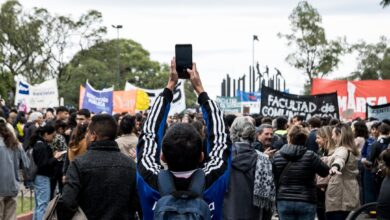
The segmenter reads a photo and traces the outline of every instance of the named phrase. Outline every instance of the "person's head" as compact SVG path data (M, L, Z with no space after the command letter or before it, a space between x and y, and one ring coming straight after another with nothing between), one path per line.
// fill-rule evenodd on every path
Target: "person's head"
M191 124L182 123L178 123L171 126L167 131L163 138L162 143L162 151L161 160L167 163L169 170L176 171L188 171L193 170L199 167L204 158L203 150L203 143L200 135L197 131Z
M135 115L136 119L136 127L137 131L141 131L143 122L143 118L142 114L138 113Z
M42 125L43 121L43 114L41 112L35 111L37 112L32 112L29 116L28 122L29 120L30 122L38 124L40 126Z
M261 124L262 116L259 114L252 114L251 117L254 118L255 122L255 127L259 127Z
M79 124L89 123L91 115L89 110L87 109L81 109L77 111L76 116L76 123Z
M65 107L65 106L61 106L57 108L56 111L56 119L58 120L62 120L66 122L67 122L67 121L69 117L69 112L68 108Z
M55 117L52 109L47 109L44 115L44 119L47 121L54 119Z
M236 115L228 114L230 115L225 115L224 118L225 125L226 125L228 129L230 128L234 121L237 116Z
M352 152L355 156L359 155L359 151L354 141L354 135L352 131L351 127L346 124L339 124L333 128L332 134L332 138L335 142L337 147L341 147L341 146L345 147Z
M384 150L382 154L381 155L382 160L384 164L385 174L386 176L390 176L390 150L389 148L385 150Z
M369 137L368 127L367 126L365 122L363 121L357 121L353 123L353 128L354 136L357 137L361 137L365 138L365 139Z
M105 114L99 114L91 118L91 121L88 127L86 139L87 141L87 145L89 145L94 142L97 141L109 140L113 141L116 139L117 135L118 126L116 121L111 115Z
M247 142L252 143L255 139L256 128L255 127L252 119L248 116L240 116L242 117L237 117L230 128L230 137L233 143L236 142Z
M67 127L67 125L64 121L60 120L56 120L55 123L55 128L56 132L60 134L64 134Z
M7 122L11 124L14 124L15 121L17 116L17 113L13 112L10 112L7 119Z
M322 123L320 118L316 117L313 117L308 120L309 128L312 129L316 129L321 127L321 123Z
M257 136L257 140L265 146L271 146L273 135L273 127L271 125L267 124L262 124L259 128L258 134Z
M80 124L75 127L73 132L71 138L69 145L70 148L74 146L76 146L85 138L88 126L88 123L82 123L84 124Z
M309 134L308 131L301 126L299 125L293 125L289 130L287 136L287 140L289 144L295 145L304 146L307 140Z
M205 129L204 121L200 120L195 120L197 121L194 121L190 124L196 129L200 135L203 140L205 138L204 127Z
M268 124L268 125L272 125L272 118L268 117L263 117L261 121L261 125Z
M373 123L372 124L370 129L370 133L372 137L376 139L377 138L378 138L380 134L379 131L379 127L381 124L381 122L375 122Z
M333 118L329 121L329 125L331 126L335 126L341 122L337 119L335 118Z
M133 116L127 115L123 117L119 125L119 134L124 135L130 134L132 133L136 134L137 133L136 128L136 120L135 116Z
M186 113L183 117L181 122L184 123L191 123L192 122L192 118L187 114Z
M55 131L55 127L49 124L47 124L45 125L37 128L33 134L30 140L30 146L34 146L37 141L40 140L41 140L47 143L51 143L54 139L56 133Z
M334 152L336 145L333 139L332 138L332 132L333 128L330 126L323 126L317 130L316 137L316 142L319 146L321 149L325 150L328 154L332 154Z
M294 115L292 119L292 125L300 125L304 120L304 116L298 115Z
M381 135L388 136L390 132L390 126L388 124L384 123L383 123L379 126L378 131L379 129L379 134Z
M287 118L279 116L279 117L276 118L276 129L279 130L286 130L288 126L288 122Z
M5 119L1 117L0 118L0 137L2 137L6 147L10 149L17 149L19 143L18 142L18 141L14 135L9 129L7 126L7 123Z

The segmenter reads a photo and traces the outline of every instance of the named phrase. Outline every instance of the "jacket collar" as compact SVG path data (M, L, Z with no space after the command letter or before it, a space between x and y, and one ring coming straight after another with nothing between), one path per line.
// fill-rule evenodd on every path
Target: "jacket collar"
M96 141L92 143L88 146L88 150L92 150L107 151L120 151L118 146L116 142L113 140L103 140L101 141Z

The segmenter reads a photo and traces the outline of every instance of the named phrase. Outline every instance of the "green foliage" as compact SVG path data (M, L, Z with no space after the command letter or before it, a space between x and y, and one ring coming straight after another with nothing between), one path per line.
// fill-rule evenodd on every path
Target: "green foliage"
M350 74L351 79L371 80L384 79L390 79L390 41L386 37L382 36L379 42L375 44L368 44L363 41L352 46L352 50L358 52L358 63L357 70Z
M390 5L390 0L382 0L380 4L383 8L384 8Z
M64 70L64 67L67 61L66 56L76 50L87 48L92 45L101 40L102 35L106 32L106 28L100 25L102 21L102 16L100 12L92 10L76 19L70 17L53 15L44 8L35 8L30 11L24 11L22 6L18 1L10 0L1 5L0 14L0 74L11 74L12 78L19 74L26 78L31 84L39 83L47 79L52 78L60 77ZM1 87L5 87L8 90L15 90L14 85L5 85L0 81Z
M305 1L300 1L289 17L292 34L278 34L279 38L283 38L287 40L287 45L295 48L296 50L287 56L286 60L289 64L298 69L303 71L303 73L309 77L305 87L306 92L307 94L307 88L311 88L311 85L313 78L321 77L321 78L333 71L337 67L340 62L339 57L345 52L346 38L340 38L336 40L327 40L324 28L321 27L322 19L318 11L307 2Z
M77 105L79 97L79 86L88 80L93 87L97 89L102 89L115 85L115 90L123 90L127 81L141 88L153 89L164 88L168 78L169 68L167 64L160 65L157 61L151 61L149 52L142 48L140 44L132 40L126 39L121 39L117 40L113 40L100 42L86 50L83 50L77 53L65 68L64 73L59 80L59 90L60 94L64 99L66 104ZM190 106L196 101L196 97L186 82L185 86L186 90L187 105ZM117 74L118 72L117 57L118 46L119 47L120 79L119 86L117 83Z

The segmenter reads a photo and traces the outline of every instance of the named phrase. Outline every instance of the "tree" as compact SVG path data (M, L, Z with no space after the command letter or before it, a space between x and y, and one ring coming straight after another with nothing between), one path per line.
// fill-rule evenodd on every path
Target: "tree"
M51 14L44 8L35 8L30 12L24 12L22 6L18 1L10 0L1 5L0 14L0 75L7 74L11 74L11 78L19 74L26 78L32 84L39 83L49 78L53 78L60 77L64 70L64 66L68 61L67 56L75 50L85 49L101 40L102 35L106 32L106 28L100 25L102 18L102 13L92 10L76 19L64 16L55 16ZM3 85L10 90L14 90L14 85Z
M169 68L167 64L159 64L158 62L150 60L150 56L149 52L142 48L140 44L132 40L125 39L102 41L85 50L80 50L65 67L64 74L60 76L59 85L60 96L64 97L66 104L77 105L79 97L79 86L88 80L94 88L99 89L110 87L116 84L117 64L117 47L119 47L120 73L120 83L115 90L121 90L124 88L126 81L143 88L154 89L165 87L168 77ZM196 100L196 97L192 90L190 90L188 82L185 84L187 105L191 107Z
M383 8L386 7L390 5L390 0L382 0L381 3L380 3Z
M352 79L369 80L386 79L390 79L390 41L386 37L382 36L379 42L375 44L369 44L363 41L353 45L351 50L359 52L357 57L358 63L357 70L350 74L349 78Z
M321 25L322 19L318 11L307 2L305 1L301 1L289 17L292 33L288 34L278 34L278 38L286 38L288 46L292 46L297 49L287 56L286 60L289 64L302 71L308 78L305 85L305 93L309 93L312 85L312 80L319 77L322 78L334 70L338 65L340 61L339 57L345 52L344 45L346 44L346 40L341 38L334 40L327 40L324 29Z

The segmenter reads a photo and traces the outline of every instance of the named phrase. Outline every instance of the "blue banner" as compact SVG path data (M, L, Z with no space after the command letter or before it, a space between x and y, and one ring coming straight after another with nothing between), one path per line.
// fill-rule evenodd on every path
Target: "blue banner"
M253 102L260 101L261 99L261 93L259 92L246 92L238 90L237 89L236 96L238 97L239 101L244 102Z
M90 110L91 112L98 113L104 112L108 114L112 114L113 106L113 88L111 88L100 90L96 90L87 82L85 88L85 96L84 96L82 108L85 108Z

